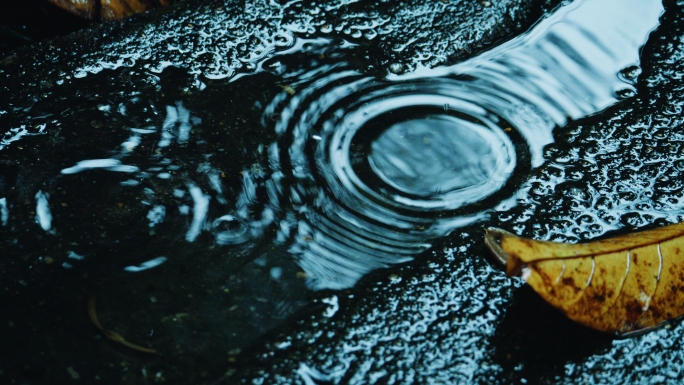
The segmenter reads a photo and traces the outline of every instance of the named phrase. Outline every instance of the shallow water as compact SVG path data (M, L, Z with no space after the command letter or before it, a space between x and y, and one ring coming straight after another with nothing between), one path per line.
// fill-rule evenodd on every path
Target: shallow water
M418 3L395 12L375 4L362 11L345 2L327 7L297 3L249 5L242 17L228 21L236 10L216 8L220 23L181 27L143 41L130 36L110 54L87 56L13 95L0 117L9 129L0 140L2 167L0 186L4 264L5 307L18 310L8 314L12 343L28 347L10 359L9 377L40 381L67 375L69 366L86 378L104 378L212 381L228 370L227 383L254 376L266 381L419 382L436 376L450 382L567 374L569 379L590 373L576 366L602 360L600 350L611 342L566 325L569 331L595 342L561 354L545 373L525 368L549 350L528 351L520 334L529 331L511 293L520 283L491 268L483 258L479 229L494 224L541 238L578 239L593 237L623 226L644 226L658 219L681 220L676 177L669 165L678 162L673 136L639 139L656 125L627 119L638 104L658 95L643 86L664 75L644 66L649 81L639 80L639 49L659 20L660 3L640 1L627 8L608 1L577 1L556 11L528 33L454 65L468 53L455 47L448 28L434 28L426 38L420 22L454 27L462 18L461 37L471 22L480 25L469 41L483 41L488 33L501 38L525 21L523 4L502 4L484 13L470 13L475 5L441 3L453 18L440 23ZM100 336L84 315L89 296L95 295L100 321L136 343L160 350L162 357L142 357ZM650 196L634 187L647 165L656 165ZM250 29L252 37L239 36L244 25L269 17L279 22ZM617 23L591 21L596 14L622 14ZM612 153L658 147L633 155L633 164L618 163L628 157ZM630 134L605 139L623 119ZM624 98L624 110L598 112ZM41 320L26 302L46 309ZM85 351L100 357L94 364L83 357ZM389 36L382 44L368 46L377 36ZM499 15L499 29L486 15ZM217 50L209 61L205 46ZM518 11L503 17L506 5ZM37 89L44 93L21 99ZM414 35L401 32L402 22ZM512 306L511 317L500 309Z

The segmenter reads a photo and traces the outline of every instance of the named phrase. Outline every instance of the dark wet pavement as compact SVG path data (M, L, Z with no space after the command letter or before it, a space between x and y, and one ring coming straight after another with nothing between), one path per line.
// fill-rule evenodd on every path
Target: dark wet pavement
M408 88L381 79L460 63L521 34L555 5L527 1L363 3L340 1L326 4L289 2L183 4L4 55L0 62L0 220L1 341L0 382L13 384L98 383L480 383L673 382L681 376L683 332L679 322L641 336L619 340L576 326L545 304L517 279L510 279L490 260L482 243L483 227L496 226L534 238L575 241L682 221L681 80L681 5L671 1L643 51L639 67L623 74L635 89L613 107L553 130L553 143L540 148L541 164L536 167L522 124L461 103L443 107L441 90L459 90L460 84L439 77ZM143 353L106 338L89 319L88 304L94 298L93 312L104 327L157 354ZM383 105L382 92L407 101L401 109ZM410 96L427 94L429 101L412 108ZM378 127L345 137L355 127ZM509 144L513 150L504 157L497 150ZM449 156L455 147L462 155L463 162ZM376 116L366 124L364 113Z

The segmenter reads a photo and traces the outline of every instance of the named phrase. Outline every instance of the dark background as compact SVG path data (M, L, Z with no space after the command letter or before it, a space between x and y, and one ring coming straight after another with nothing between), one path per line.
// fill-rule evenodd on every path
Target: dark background
M2 0L0 4L0 55L13 48L46 40L78 30L90 24L90 22L79 18L45 0L24 0L20 1Z

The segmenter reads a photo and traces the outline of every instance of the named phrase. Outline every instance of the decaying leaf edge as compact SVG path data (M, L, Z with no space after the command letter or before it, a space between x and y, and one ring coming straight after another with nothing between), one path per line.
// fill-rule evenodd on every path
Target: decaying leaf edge
M624 235L596 240L584 243L572 244L535 240L521 237L499 228L486 228L485 244L500 263L506 266L507 276L519 275L523 268L529 263L560 258L572 258L592 256L603 253L624 251L640 247L657 242L664 242L684 235L684 222L670 225L649 230L630 233ZM506 252L501 245L504 238L513 238L528 245L530 249L535 249L540 252L534 254L518 255L514 253Z
M507 231L497 228L486 228L485 231L485 244L497 261L503 266L507 266L508 262L509 256L503 249L500 244L501 237L504 235L515 235Z
M514 234L502 229L492 227L485 229L485 244L497 261L506 268L506 272L507 276L518 276L525 264L518 256L507 253L501 246L501 239L505 236L518 237Z

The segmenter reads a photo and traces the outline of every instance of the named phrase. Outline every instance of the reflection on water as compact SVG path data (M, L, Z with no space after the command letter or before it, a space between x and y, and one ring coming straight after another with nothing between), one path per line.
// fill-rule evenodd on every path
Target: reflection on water
M411 74L375 79L348 69L343 60L325 64L321 57L333 55L328 42L308 41L268 62L264 67L275 68L289 86L265 108L264 126L274 122L278 140L268 145L269 176L260 186L246 171L244 198L231 219L242 223L235 230L219 232L219 242L247 241L248 227L252 236L260 236L264 227L278 221L278 242L285 242L307 275L310 288L348 288L369 270L408 260L430 247L432 241L458 228L485 218L488 212L513 195L529 169L542 163L543 147L552 142L552 129L599 111L634 92L632 75L639 66L639 49L657 24L663 6L656 1L633 1L628 4L601 0L573 2L540 23L533 31L469 61L449 67L419 70ZM269 203L256 217L248 197L261 187ZM302 63L303 53L320 56L308 66Z
M62 167L57 185L81 185L81 195L103 206L118 198L118 209L106 208L101 216L102 237L118 245L120 241L108 216L119 216L123 207L144 205L145 225L124 229L142 239L159 233L170 239L196 243L204 232L211 232L217 245L238 247L238 254L269 244L293 256L305 273L310 289L338 289L350 287L368 271L410 260L430 247L434 241L461 227L486 219L491 211L513 203L515 193L531 168L541 164L543 147L552 142L552 129L596 112L633 93L641 48L663 9L657 1L575 1L541 22L529 33L463 63L378 79L351 69L349 52L359 47L351 43L337 44L327 39L297 39L292 46L262 61L259 68L276 76L284 89L261 108L261 126L274 133L273 141L245 151L256 151L264 160L243 171L240 192L228 192L218 154L203 150L212 144L210 137L195 128L203 122L178 101L161 111L145 107L164 119L162 125L144 124L126 127L127 138L110 151L110 157L84 157ZM50 195L42 190L35 193L35 220L47 234L80 237L77 227L66 224L78 202L60 202L61 207L51 206ZM0 150L27 135L44 135L44 125L11 129L0 140ZM174 248L160 242L146 258L167 258ZM12 201L2 200L2 223L11 222ZM104 184L99 198L88 198L90 184ZM98 106L103 113L112 114L110 105ZM121 104L116 111L126 117L127 107ZM247 75L233 78L235 84L245 80ZM599 23L596 15L612 15Z
M507 167L499 163L511 161L507 149L500 139L487 130L481 130L480 125L446 115L434 115L423 119L417 118L390 125L371 145L371 152L368 157L371 169L385 183L405 194L423 197L433 196L443 191L461 190L470 188L480 190L483 185L501 178L492 175ZM507 159L501 160L502 155Z
M350 43L340 45L326 39L298 39L288 48L259 63L262 72L271 72L282 84L284 90L262 107L262 125L273 133L275 139L254 149L265 160L243 171L240 192L229 192L222 179L226 176L214 153L192 153L210 145L210 136L195 129L203 122L179 102L153 114L164 119L160 126L147 122L126 128L126 138L106 157L83 157L61 167L56 186L79 185L86 200L92 184L101 183L99 198L119 199L118 210L134 201L144 206L145 223L135 229L140 233L164 233L175 241L197 242L204 232L212 232L216 244L250 250L271 243L293 256L306 274L309 288L348 288L370 270L410 260L438 239L461 227L485 219L492 210L510 203L530 168L541 165L543 147L552 142L552 130L570 120L593 114L634 93L633 83L638 72L639 51L663 9L657 1L630 1L590 0L573 2L540 23L529 33L461 64L378 79L351 69L349 53L358 47ZM35 189L35 222L48 234L78 234L66 224L78 203L61 200L58 207L46 191ZM0 140L0 150L25 136L44 135L45 125L10 129ZM0 196L0 211L3 227L11 222L14 203ZM109 240L107 216L123 215L108 206L99 217L104 223L102 237ZM163 245L155 253L169 253L173 247ZM126 106L119 104L117 113L127 116ZM157 260L165 255L146 255L147 260ZM109 115L112 106L97 107Z

